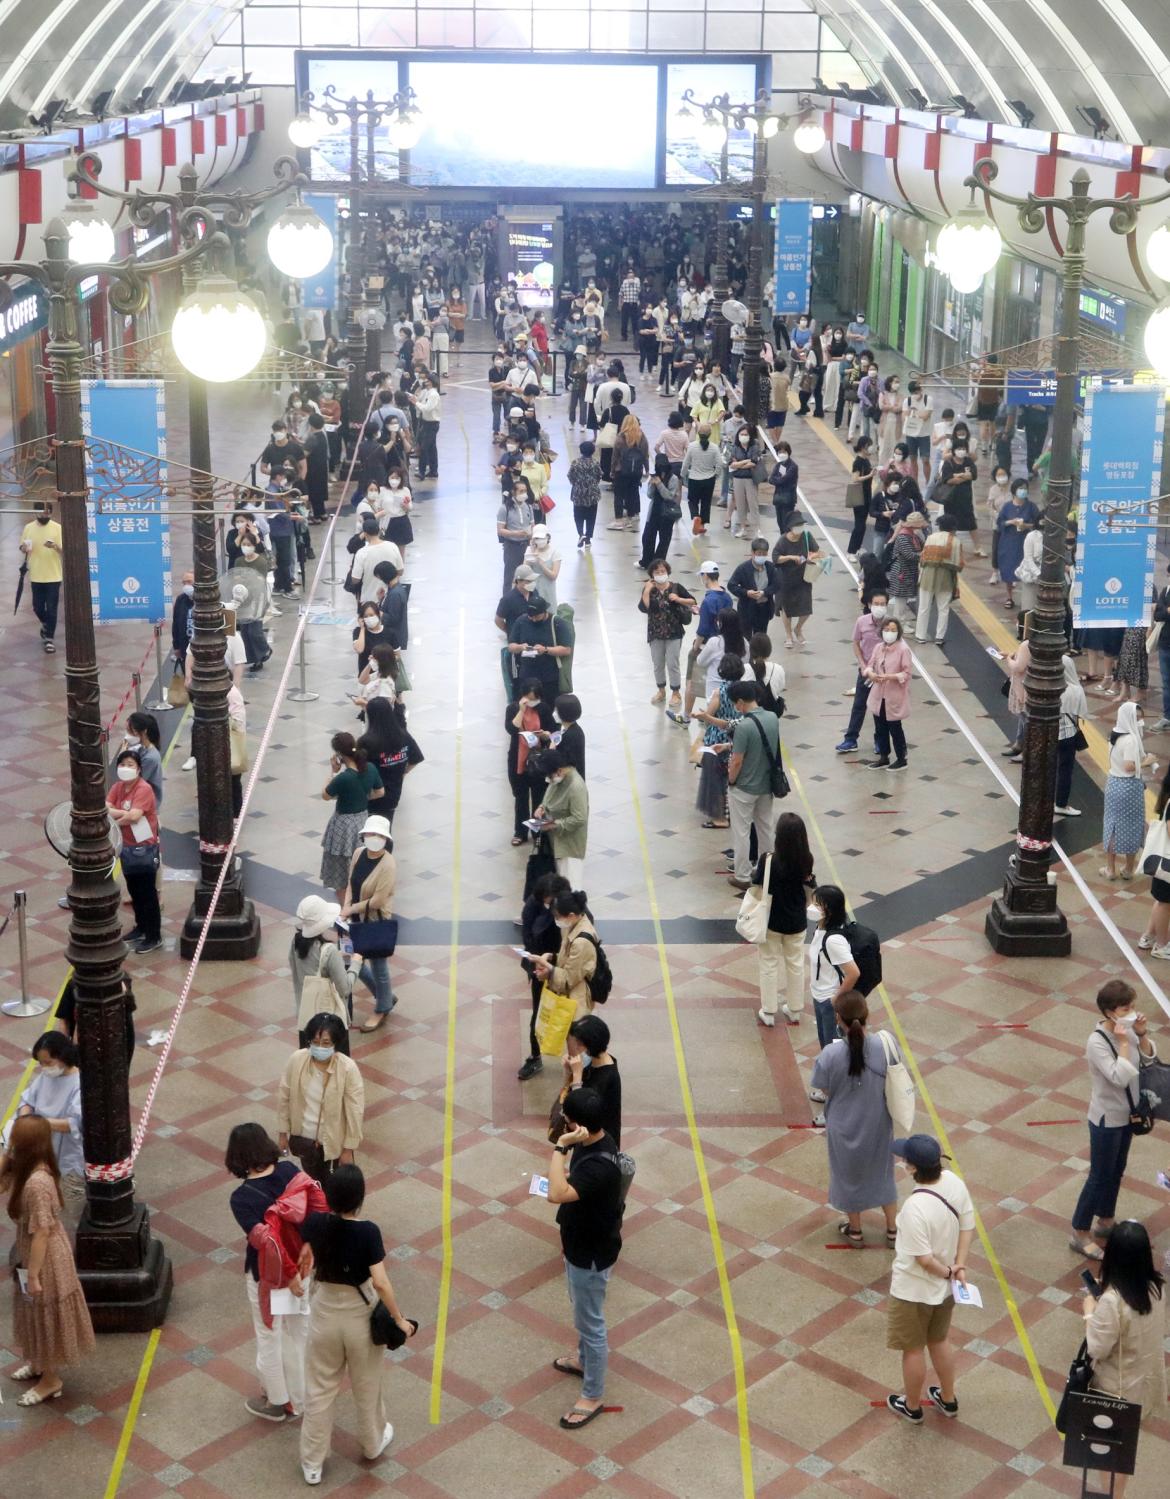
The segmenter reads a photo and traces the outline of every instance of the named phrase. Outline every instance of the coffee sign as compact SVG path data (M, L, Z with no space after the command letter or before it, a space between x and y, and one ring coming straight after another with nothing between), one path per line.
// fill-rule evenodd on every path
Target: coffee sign
M0 353L6 352L46 326L48 319L48 304L46 298L38 287L25 286L13 293L11 302L0 312Z

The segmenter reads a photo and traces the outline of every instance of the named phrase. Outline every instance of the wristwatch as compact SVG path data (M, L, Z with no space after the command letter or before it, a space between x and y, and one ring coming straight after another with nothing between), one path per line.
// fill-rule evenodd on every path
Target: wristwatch
M558 1144L554 1148L555 1152L566 1156L569 1153L570 1147Z

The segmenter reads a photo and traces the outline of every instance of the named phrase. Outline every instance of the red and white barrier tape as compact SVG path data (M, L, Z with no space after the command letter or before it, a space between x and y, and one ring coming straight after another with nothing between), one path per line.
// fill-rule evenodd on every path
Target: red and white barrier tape
M126 1179L132 1173L135 1156L131 1155L118 1162L107 1164L94 1165L87 1162L85 1166L85 1176L88 1181L103 1182L111 1183Z
M230 843L226 847L223 863L162 1047L133 1138L131 1162L136 1159L143 1145L153 1105L181 1018L192 988L195 975L226 878L231 867L253 789L277 721L277 716L292 674L299 645L308 620L308 611L319 587L329 550L328 546L322 546L314 577L304 601L294 635L290 642L284 667L244 792L241 808ZM323 539L329 543L340 516L340 506L351 485L356 462L356 445L339 502ZM369 406L359 430L363 430L373 410L374 400L372 395ZM118 1170L118 1167L87 1167L87 1171Z

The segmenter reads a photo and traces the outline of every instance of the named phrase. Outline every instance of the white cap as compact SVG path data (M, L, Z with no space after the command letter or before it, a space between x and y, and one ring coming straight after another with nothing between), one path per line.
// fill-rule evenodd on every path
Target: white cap
M700 575L718 575L719 571L719 566L714 560L707 560L702 562L697 570Z
M389 839L391 835L390 822L384 817L376 815L367 816L366 821L361 830L362 835L372 835L379 836Z

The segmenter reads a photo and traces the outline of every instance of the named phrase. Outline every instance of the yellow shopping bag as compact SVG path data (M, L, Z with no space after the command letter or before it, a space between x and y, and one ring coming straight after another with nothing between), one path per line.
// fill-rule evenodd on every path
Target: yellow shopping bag
M535 1033L541 1052L546 1055L560 1057L564 1053L568 1031L576 1016L576 1002L568 996L559 994L549 988L547 984L543 988L535 1025Z

